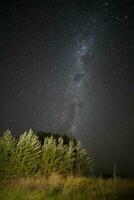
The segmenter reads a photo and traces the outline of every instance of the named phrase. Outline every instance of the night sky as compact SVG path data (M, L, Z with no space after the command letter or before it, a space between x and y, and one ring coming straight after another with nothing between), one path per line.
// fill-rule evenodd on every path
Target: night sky
M134 18L131 17L134 10L133 0L52 0L14 1L4 0L0 2L0 130L2 135L3 131L8 128L12 130L15 136L21 133L25 130L31 128L38 130L53 132L67 133L79 139L82 143L89 151L96 164L97 171L112 171L115 162L122 173L128 174L134 176L134 93L133 69L134 63Z

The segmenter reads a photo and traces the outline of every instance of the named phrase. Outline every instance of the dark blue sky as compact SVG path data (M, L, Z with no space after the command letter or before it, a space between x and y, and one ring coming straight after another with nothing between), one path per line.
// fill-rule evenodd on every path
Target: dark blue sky
M8 128L12 130L16 136L26 129L31 128L38 130L47 131L66 132L81 140L84 146L88 149L96 163L97 168L112 170L114 161L123 173L132 173L134 166L133 150L134 140L134 85L133 76L134 52L134 30L132 14L134 11L133 0L90 0L64 0L39 1L35 0L26 2L22 1L0 1L0 107L1 114L0 123L1 136L3 131Z

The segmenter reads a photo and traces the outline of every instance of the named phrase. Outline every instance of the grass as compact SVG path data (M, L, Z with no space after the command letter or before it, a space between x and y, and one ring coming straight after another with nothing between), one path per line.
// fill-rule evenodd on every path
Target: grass
M41 177L21 178L9 180L4 180L0 182L0 199L3 200L59 200L133 200L134 198L134 180L118 179L109 179L105 180L101 178L95 178L75 177L71 176L66 178L64 178L60 175L53 173L49 178Z

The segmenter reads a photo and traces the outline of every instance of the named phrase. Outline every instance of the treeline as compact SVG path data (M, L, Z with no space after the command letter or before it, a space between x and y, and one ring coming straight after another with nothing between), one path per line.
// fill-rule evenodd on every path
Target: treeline
M36 175L42 176L43 175L50 175L53 171L64 175L88 175L91 173L93 166L92 161L88 155L87 151L82 147L80 142L72 138L65 136L49 134L45 136L40 133L36 133L31 129L21 134L19 138L14 138L10 130L5 131L3 135L0 139L0 177L6 178L15 177L24 177Z

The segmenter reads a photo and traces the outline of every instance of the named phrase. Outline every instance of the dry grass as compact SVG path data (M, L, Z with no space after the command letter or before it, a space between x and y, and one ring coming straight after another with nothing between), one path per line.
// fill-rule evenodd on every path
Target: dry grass
M60 200L60 199L65 200L77 199L78 200L119 200L133 200L134 198L134 182L133 180L129 180L117 179L116 180L110 179L106 180L99 178L94 178L76 177L70 176L66 178L65 178L60 175L54 172L51 176L47 177L38 177L22 178L9 180L1 181L0 186L0 199L5 200L15 200L19 199L30 200L41 200L46 199L51 200L55 199Z

